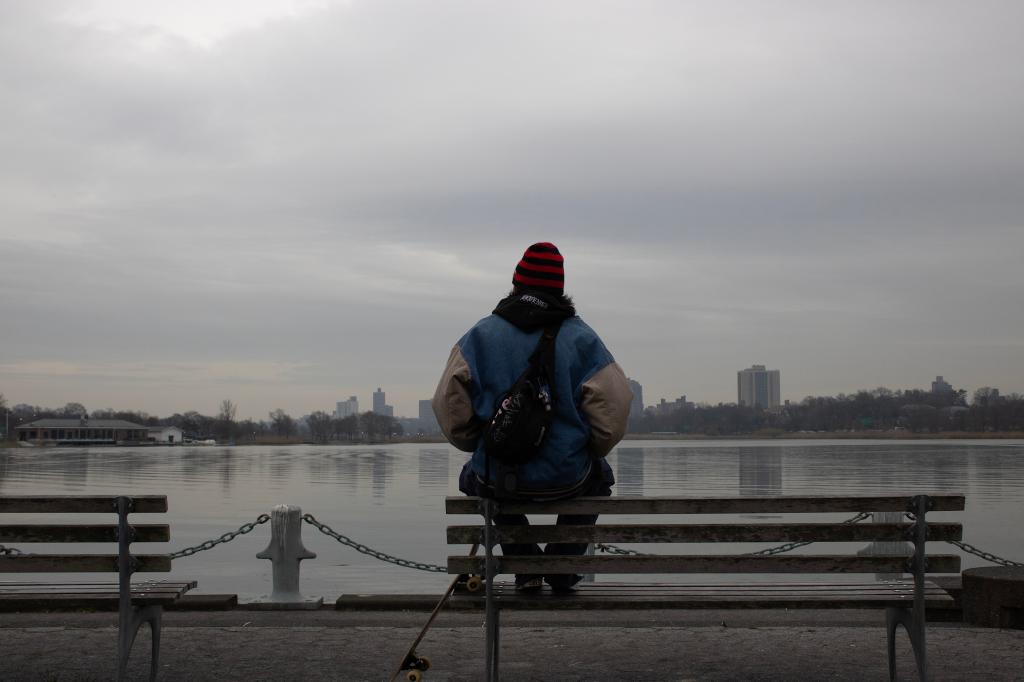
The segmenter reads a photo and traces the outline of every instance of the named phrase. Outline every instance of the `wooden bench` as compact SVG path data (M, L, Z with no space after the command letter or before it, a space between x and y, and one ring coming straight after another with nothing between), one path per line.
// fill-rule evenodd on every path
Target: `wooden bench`
M152 636L151 679L155 679L158 667L162 609L196 586L194 581L131 582L132 574L138 572L170 572L172 558L166 554L131 554L130 545L134 542L165 542L169 540L169 526L164 524L128 524L129 513L165 513L168 509L166 496L146 495L137 497L113 496L0 496L0 514L116 514L118 523L52 524L48 525L12 523L0 526L0 544L49 543L118 543L117 553L103 554L81 553L7 553L0 555L0 573L80 573L115 572L119 574L118 583L28 582L0 582L0 610L9 611L80 608L100 609L117 607L119 612L117 680L125 680L130 650L140 627L146 622L150 625Z
M926 541L961 540L962 530L960 523L926 523L927 512L964 510L963 495L907 496L692 498L586 498L544 503L494 500L474 497L450 497L445 500L448 514L483 514L484 524L448 526L448 544L482 543L483 556L452 555L447 560L448 573L485 575L485 591L460 594L456 599L480 601L486 610L486 679L498 680L500 613L502 608L568 609L597 608L885 608L890 678L895 679L895 631L902 624L909 634L920 679L928 679L925 639L925 608L952 605L952 597L925 578L925 573L959 573L959 555L926 555ZM748 554L661 554L557 556L501 556L492 552L499 542L526 543L569 542L590 543L667 543L896 542L899 549L913 543L913 552L760 555ZM913 578L881 582L757 583L734 579L731 583L674 585L581 583L574 594L518 593L510 583L496 583L496 574L524 574L832 574L843 573L910 574ZM706 515L771 515L844 513L899 512L912 515L912 519L895 523L803 522L787 518L785 523L702 523L699 518L678 520L673 523L631 523L584 526L498 526L492 521L497 514Z

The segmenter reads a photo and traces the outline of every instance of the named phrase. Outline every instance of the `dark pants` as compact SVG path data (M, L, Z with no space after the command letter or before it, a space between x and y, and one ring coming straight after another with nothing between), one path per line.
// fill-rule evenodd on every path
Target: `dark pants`
M588 543L547 543L543 550L535 543L502 543L501 547L503 555L535 556L550 555L570 555L577 556L586 554ZM610 466L602 459L593 468L588 480L573 497L586 496L610 496L615 481ZM467 463L460 474L459 483L459 490L467 495L485 497L494 497L493 489L487 485L483 485ZM515 581L518 586L541 577L555 589L572 587L582 579L581 575L559 574L545 576L530 574L516 575ZM556 525L596 525L598 514L580 515L562 514L557 516ZM529 525L529 521L525 514L497 514L494 519L495 524L500 525L518 526Z

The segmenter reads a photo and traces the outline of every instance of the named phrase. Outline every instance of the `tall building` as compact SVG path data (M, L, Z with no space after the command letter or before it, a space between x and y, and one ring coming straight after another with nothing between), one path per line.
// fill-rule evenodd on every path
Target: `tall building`
M953 386L945 381L943 376L939 375L931 385L931 392L935 394L950 393L954 392Z
M750 368L738 371L738 403L742 405L767 409L779 408L781 404L780 381L780 370L767 370L764 365L754 365Z
M350 396L347 400L336 403L335 417L342 418L349 416L358 415L359 410L358 405L358 400L356 396Z
M394 416L394 407L385 403L385 394L379 386L377 390L372 396L373 411L375 414L392 417Z
M628 380L630 389L632 393L632 399L630 409L630 413L631 417L636 418L640 417L644 411L643 392L643 388L640 383L630 378Z
M420 431L425 434L435 434L440 433L440 428L433 410L431 400L419 400L418 419Z

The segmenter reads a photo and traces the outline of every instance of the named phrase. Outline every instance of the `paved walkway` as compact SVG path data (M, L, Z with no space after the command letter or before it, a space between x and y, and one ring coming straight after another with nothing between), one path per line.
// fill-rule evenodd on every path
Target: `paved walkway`
M597 612L539 614L508 612L503 616L502 679L508 682L524 680L887 680L883 614L879 612L719 612ZM160 680L384 680L426 620L423 613L349 613L325 610L313 612L174 612L165 614ZM114 614L0 614L0 680L111 680L115 660L116 636ZM1024 680L1024 631L981 629L937 622L928 629L932 672L934 680ZM434 661L425 681L480 680L483 663L483 620L479 614L443 613L419 650ZM145 679L148 663L148 630L144 630L132 654L133 679ZM898 650L901 679L917 679L906 635L900 636Z

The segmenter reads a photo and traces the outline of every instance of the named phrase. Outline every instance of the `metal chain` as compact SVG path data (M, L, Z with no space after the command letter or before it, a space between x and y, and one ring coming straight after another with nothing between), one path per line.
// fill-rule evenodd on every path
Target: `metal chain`
M433 572L448 572L446 567L403 559L375 550L351 539L317 520L310 514L304 514L302 519L331 537L363 554L404 567ZM261 514L254 521L243 524L239 529L225 533L216 539L206 541L198 545L180 550L169 555L173 559L192 555L231 541L241 535L249 533L256 527L269 521L271 517L267 514ZM1024 562L1018 562L996 555L964 542L947 539L948 543L992 563L1005 566L1024 566ZM787 552L813 543L809 541L787 543L776 547L744 554L743 556L771 556ZM649 554L616 546L608 543L595 543L595 550L616 555L649 556ZM0 544L0 556L11 557L22 555L20 550ZM842 523L848 524L857 523L871 516L871 512L862 512ZM906 517L911 520L915 519L913 514L907 513Z
M800 542L791 542L775 547L754 552L746 553L740 556L770 556L787 552L813 543L809 541L802 541ZM650 556L644 553L633 550L621 548L607 543L596 543L595 549L603 552L620 555ZM847 524L857 523L871 516L871 512L861 512L842 523Z
M400 558L375 550L344 535L334 530L325 524L320 522L312 515L307 513L302 516L303 520L327 535L334 538L339 542L361 553L389 563L404 567L433 572L447 573L447 568L443 566L412 561Z
M969 553L977 556L987 561L1004 566L1024 566L1024 563L1015 561L998 556L980 549L964 542L952 540L945 541Z
M763 550L744 554L744 556L772 556L793 550L813 543L810 541L802 541L800 542L792 542ZM871 517L872 512L862 512L842 522L844 524L854 524Z
M990 553L965 542L953 540L946 540L947 543L955 546L968 553L972 554L992 563L1005 566L1024 566L1024 562L1018 562ZM917 520L914 514L908 512L904 515L911 520Z
M649 555L635 550L627 549L606 543L595 543L594 547L596 551L618 555L649 556Z
M172 559L193 555L199 552L211 549L215 546L229 542L239 536L249 533L257 526L267 522L271 519L270 515L264 513L258 516L255 521L249 522L244 524L237 530L225 533L216 539L206 541L198 545L169 554Z

